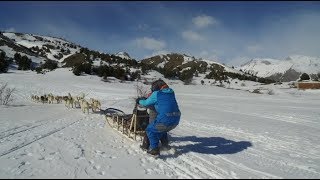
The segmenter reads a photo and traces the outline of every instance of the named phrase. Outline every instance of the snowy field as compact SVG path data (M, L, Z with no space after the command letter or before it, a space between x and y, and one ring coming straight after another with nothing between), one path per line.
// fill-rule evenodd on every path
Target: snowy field
M104 116L98 113L83 114L80 109L68 109L62 104L44 104L31 101L30 94L39 95L51 93L55 95L66 95L70 92L73 96L85 92L87 100L91 97L99 99L102 103L102 110L111 107L120 109L128 113L132 113L137 82L123 83L109 83L101 81L98 76L75 76L66 69L58 69L44 75L29 71L24 72L11 70L5 74L0 74L0 83L8 82L9 87L16 88L15 101L8 106L0 106L0 178L154 178L282 178L320 178L320 90L301 91L294 89L272 87L274 91L274 95L252 93L242 90L234 90L213 86L191 85L187 86L179 84L170 85L175 91L182 114L180 125L170 133L171 145L175 147L179 153L174 156L163 156L157 160L148 156L139 149L140 142L134 142L122 136L106 124ZM245 86L246 89L256 87Z

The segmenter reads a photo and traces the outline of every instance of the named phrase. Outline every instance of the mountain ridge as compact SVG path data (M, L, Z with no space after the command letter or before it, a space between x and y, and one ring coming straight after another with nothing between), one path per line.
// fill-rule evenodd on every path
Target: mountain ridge
M319 59L317 58L299 55L289 56L283 60L267 58L256 58L252 59L243 65L239 67L234 68L218 62L201 58L196 58L193 56L176 52L161 54L138 60L132 59L127 52L123 51L113 54L103 53L83 47L62 38L24 33L0 32L0 51L4 51L9 58L14 58L15 53L20 53L31 59L35 66L39 66L49 60L57 61L60 67L71 67L78 63L90 63L96 66L105 64L109 65L113 64L125 68L126 65L139 67L145 70L156 70L162 73L166 77L173 78L179 76L180 79L186 80L203 73L203 78L214 78L217 80L225 80L229 78L239 78L239 76L253 76L271 79L275 81L290 81L295 80L305 71L313 73L313 76L319 72L320 66ZM308 60L311 67L306 66ZM245 79L248 77L242 77ZM249 78L253 80L254 78Z

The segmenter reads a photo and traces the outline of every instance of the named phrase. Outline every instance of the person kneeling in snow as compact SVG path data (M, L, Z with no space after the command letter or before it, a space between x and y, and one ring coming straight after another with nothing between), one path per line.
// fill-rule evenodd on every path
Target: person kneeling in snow
M152 155L160 155L160 151L158 145L160 139L167 137L167 133L173 129L179 124L181 113L178 104L176 100L174 91L162 80L160 79L152 83L151 89L152 93L147 99L138 98L136 103L146 107L153 106L157 113L156 119L149 124L146 129L147 136L150 142L150 149L146 152Z
M156 119L157 113L154 106L152 105L153 106L148 106L147 108L149 116L149 123L151 123ZM169 150L171 147L169 145L168 136L166 132L166 134L160 138L161 146L162 150L163 149ZM150 142L146 133L145 133L143 138L142 145L140 145L140 149L141 148L146 151L149 149L150 143ZM147 98L142 97L141 99L144 99L144 100L151 96L152 92L151 92L145 97Z

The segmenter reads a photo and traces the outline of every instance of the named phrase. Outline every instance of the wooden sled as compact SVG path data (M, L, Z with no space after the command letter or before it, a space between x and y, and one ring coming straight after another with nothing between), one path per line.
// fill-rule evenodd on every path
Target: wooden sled
M142 139L145 133L145 130L148 125L149 121L149 116L146 108L143 108L137 105L136 104L132 114L126 114L122 111L118 109L112 108L108 108L104 110L105 118L110 127L116 130L127 137L136 141L138 136Z

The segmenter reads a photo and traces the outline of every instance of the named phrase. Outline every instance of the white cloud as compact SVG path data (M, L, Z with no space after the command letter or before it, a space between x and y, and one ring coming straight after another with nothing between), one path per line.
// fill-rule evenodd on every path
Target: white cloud
M163 55L171 53L170 52L166 50L159 50L161 51L156 51L152 53L152 56L154 56L162 54Z
M144 58L148 58L158 55L164 55L172 53L167 50L158 50L160 51L155 51L150 55L145 55Z
M294 54L298 54L310 56L320 56L320 50L319 45L320 38L319 34L320 30L320 25L319 21L320 17L320 13L305 12L307 13L297 13L291 16L282 18L278 21L274 22L268 22L264 24L264 31L260 33L264 35L259 42L264 45L267 49L266 53L270 58L270 54L271 56L279 58Z
M182 37L187 40L192 41L200 41L204 39L201 35L196 32L192 31L188 30L190 31L183 31L182 33Z
M140 30L144 31L150 28L149 27L147 24L139 24L138 26L138 30Z
M144 38L139 38L135 40L135 43L140 47L151 50L159 50L163 49L166 45L167 44L163 41L154 39L155 38L142 37Z
M7 29L6 28L5 32L15 32L16 31L15 28L12 27Z
M255 44L257 45L251 45L247 46L247 51L251 53L255 53L259 51L263 50L262 46Z
M236 56L238 57L234 57L227 62L227 65L232 66L240 67L242 65L250 61L252 58L245 56Z
M198 16L192 19L193 24L197 27L199 28L203 28L208 26L211 25L217 25L218 23L218 22L214 17L205 15L200 15L202 16Z
M216 51L213 51L209 52L205 50L202 50L199 54L199 58L204 58L202 59L217 61L215 62L220 61L217 59L219 59Z
M208 52L204 50L200 52L199 56L202 57L206 57L208 54Z

